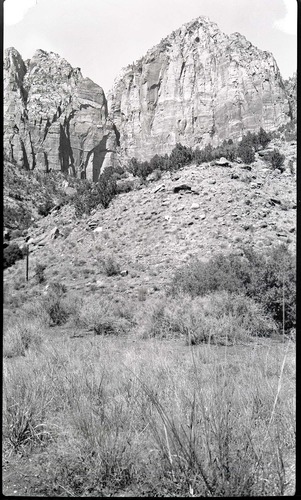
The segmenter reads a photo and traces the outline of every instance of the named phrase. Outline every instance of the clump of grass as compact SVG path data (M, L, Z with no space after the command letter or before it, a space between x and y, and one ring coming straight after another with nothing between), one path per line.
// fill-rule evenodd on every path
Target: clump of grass
M120 265L113 256L107 256L101 260L101 263L103 270L107 276L111 276L118 275L120 272Z
M45 271L47 266L44 264L38 263L35 268L35 278L37 283L40 284L44 282L45 282L46 278L45 275Z
M99 297L96 295L81 301L81 305L73 317L73 322L76 327L80 329L83 328L92 331L97 335L120 335L128 333L134 323L133 314L124 304L117 304L103 297Z
M4 333L3 348L3 356L9 358L20 356L25 356L27 350L30 348L34 349L39 348L43 341L42 325L39 319L32 320L22 317L18 320L12 319L5 329Z
M207 342L218 344L231 344L243 341L249 341L253 337L270 336L278 331L275 322L265 314L262 308L251 299L243 295L232 294L228 292L216 292L203 297L192 298L188 295L172 298L161 299L155 302L146 317L142 331L144 337L173 338L183 338L187 343L196 344Z

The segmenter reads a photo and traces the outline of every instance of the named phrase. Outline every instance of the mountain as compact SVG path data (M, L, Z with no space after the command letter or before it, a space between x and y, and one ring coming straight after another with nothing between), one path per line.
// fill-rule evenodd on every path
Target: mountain
M291 120L292 110L276 61L270 53L258 49L238 33L227 35L221 32L216 24L212 22L206 17L201 17L184 25L147 52L139 61L125 68L116 80L113 88L108 97L108 103L110 115L120 134L120 141L123 151L130 157L149 160L155 153L162 154L169 153L177 142L190 146L204 145L210 141L214 146L225 139L239 139L247 131L258 131L261 126L268 131L273 130Z
M15 161L27 169L58 170L78 176L97 180L101 169L108 165L112 164L117 144L115 127L108 118L106 98L102 89L88 78L83 78L80 68L72 68L67 61L56 54L38 49L30 60L24 62L16 49L10 48L5 51L4 66L4 149L9 161Z
M225 139L239 139L248 131L257 131L262 127L268 132L290 122L296 112L296 78L284 83L272 54L258 49L238 33L227 36L206 17L200 17L170 34L137 62L122 70L108 96L108 102L101 87L88 78L83 78L80 68L73 68L67 61L56 54L38 49L30 60L24 61L15 48L6 49L4 63L4 147L6 158L28 169L55 170L96 181L107 166L116 166L120 160L125 161L132 156L146 161L156 154L170 153L178 142L191 147L220 144Z

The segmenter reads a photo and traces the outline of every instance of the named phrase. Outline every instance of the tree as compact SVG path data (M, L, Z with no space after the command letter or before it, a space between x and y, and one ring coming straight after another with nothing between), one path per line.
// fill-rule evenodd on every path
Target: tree
M258 140L262 147L265 148L266 146L270 141L271 140L269 134L261 127L258 134Z

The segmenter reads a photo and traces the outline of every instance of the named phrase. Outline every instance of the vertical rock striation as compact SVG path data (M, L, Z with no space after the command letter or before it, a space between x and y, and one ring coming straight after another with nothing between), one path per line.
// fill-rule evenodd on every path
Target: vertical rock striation
M9 159L17 162L28 169L39 168L47 171L57 170L96 180L101 170L114 162L114 156L117 144L115 128L107 116L107 103L103 90L89 79L82 76L79 68L74 68L64 59L53 53L37 50L32 58L25 63L15 48L6 49L4 64L4 150Z
M221 32L216 24L211 22L207 17L200 17L184 25L147 52L143 58L123 70L117 79L108 97L109 113L119 132L122 149L127 156L142 159L149 159L156 153L160 154L169 153L177 142L194 147L198 145L202 146L210 142L216 145L224 139L239 139L247 130L256 131L261 127L269 131L291 120L291 111L279 70L271 53L259 50L237 32L229 36Z

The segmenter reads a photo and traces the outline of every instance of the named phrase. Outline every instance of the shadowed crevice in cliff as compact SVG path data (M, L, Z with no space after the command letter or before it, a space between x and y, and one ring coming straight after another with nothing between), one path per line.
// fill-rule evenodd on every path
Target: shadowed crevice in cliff
M116 140L116 144L119 148L120 146L120 133L117 128L115 124L113 122L112 126L113 124L113 130L115 134Z
M67 133L61 124L60 129L59 152L59 156L61 167L61 171L67 174L70 166L74 172L74 160L72 150L70 143L69 132L69 123L66 119L65 123L67 127Z
M25 146L23 141L24 140L20 139L21 148L23 155L23 166L26 170L30 170L28 159Z
M108 136L107 134L94 149L93 151L94 155L93 156L93 176L92 178L94 182L98 181L102 166L107 152L108 152L106 147Z

